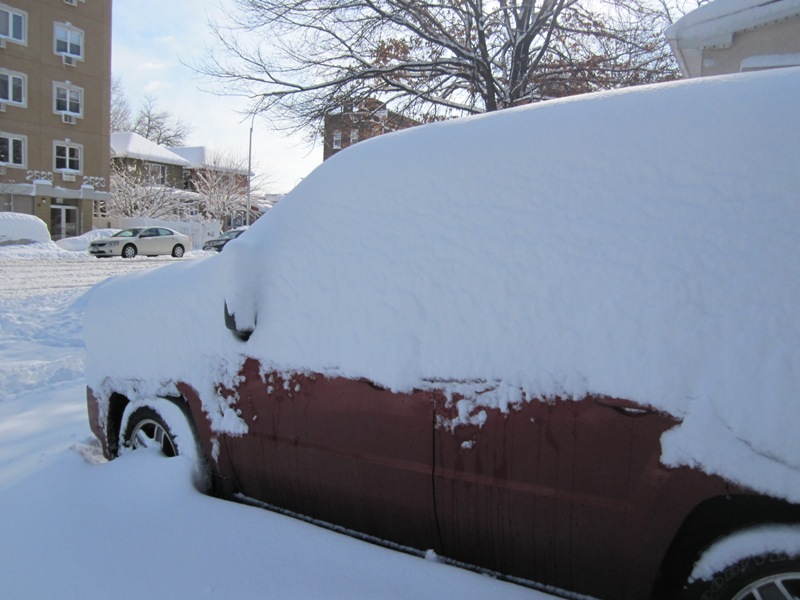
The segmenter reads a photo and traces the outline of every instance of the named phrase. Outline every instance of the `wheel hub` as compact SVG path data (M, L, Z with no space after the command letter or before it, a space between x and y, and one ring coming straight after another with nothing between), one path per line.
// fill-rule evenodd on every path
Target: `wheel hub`
M176 456L178 453L174 443L170 435L161 424L151 419L144 419L136 424L131 434L131 446L133 449L144 448L160 448L163 453L169 457Z
M759 580L749 585L736 595L732 600L800 600L800 573L780 573Z

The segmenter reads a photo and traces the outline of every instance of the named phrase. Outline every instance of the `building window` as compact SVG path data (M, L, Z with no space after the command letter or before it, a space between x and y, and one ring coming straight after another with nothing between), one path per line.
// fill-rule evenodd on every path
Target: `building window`
M24 74L4 69L0 69L0 102L20 105L25 107L27 95L27 79Z
M83 31L74 27L68 23L55 23L55 54L70 56L79 59L83 59Z
M64 83L54 83L54 112L59 113L67 113L82 116L82 105L83 89L72 85L68 82Z
M341 149L342 145L342 136L341 131L335 131L333 134L333 149Z
M23 11L16 10L8 6L0 4L0 39L9 39L21 43L26 43L26 13Z
M359 133L358 129L352 129L350 133L350 143L351 145L357 143L359 140Z
M7 166L20 167L24 168L26 165L26 136L17 135L4 133L0 133L0 164Z
M106 201L100 200L95 200L93 203L93 216L99 218L108 216L107 204Z
M68 170L69 171L81 172L82 145L71 143L68 139L65 142L54 142L54 169L58 171Z
M165 185L167 177L167 169L166 165L148 164L148 181L150 184Z
M196 187L191 170L184 168L182 172L183 189L185 190L196 191Z

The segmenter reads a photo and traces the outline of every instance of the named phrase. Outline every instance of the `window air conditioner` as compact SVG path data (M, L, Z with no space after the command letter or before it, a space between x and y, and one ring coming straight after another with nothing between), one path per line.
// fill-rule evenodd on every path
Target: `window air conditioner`
M75 118L73 115L62 113L62 122L66 124L70 124L74 125L76 122Z
M5 38L0 37L0 49L5 48L6 46L6 42Z
M0 175L5 175L6 173L6 168L4 164L0 163Z
M0 113L6 112L6 103L4 102L0 102Z
M64 0L65 3L73 6L77 6L77 0Z
M74 57L69 55L63 54L65 55L62 55L63 64L67 66L75 66L76 61Z
M73 173L62 171L61 176L62 176L62 180L66 182L72 182L76 181L76 177L74 173Z

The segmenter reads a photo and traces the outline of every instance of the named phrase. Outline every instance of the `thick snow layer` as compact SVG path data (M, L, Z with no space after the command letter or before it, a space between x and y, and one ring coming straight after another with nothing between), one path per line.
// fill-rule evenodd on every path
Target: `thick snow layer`
M117 132L111 134L110 143L111 141L112 158L128 158L163 164L176 165L186 167L190 166L190 162L181 156L133 132Z
M35 243L51 243L49 231L44 221L32 215L10 212L0 212L0 246L15 245Z
M485 598L544 600L550 596L428 560L393 552L274 513L200 495L192 486L191 465L183 457L167 460L146 451L130 453L108 464L102 457L97 440L89 432L86 410L82 328L87 288L100 278L99 266L105 276L165 264L158 260L78 260L73 253L48 251L39 245L39 258L32 258L33 248L23 257L8 247L0 248L0 514L4 515L0 547L0 597L44 599L140 598L143 594L158 598L221 598L292 600L300 598L401 600L432 597L444 600L477 600Z
M200 392L217 429L241 433L246 427L214 392L217 381L231 385L244 356L258 357L267 367L364 377L395 390L430 385L430 380L497 380L500 394L480 396L472 408L503 407L523 389L529 397L579 397L588 392L629 398L686 420L663 439L665 463L695 465L757 489L800 501L800 439L794 430L800 416L796 394L800 386L800 273L798 269L800 118L795 101L800 95L800 69L787 70L659 85L569 99L416 128L359 143L327 161L219 256L110 282L93 290L86 330L89 384L102 394L117 385L146 396L167 390L174 380L186 380ZM256 328L248 343L237 341L223 325L225 303L242 329Z

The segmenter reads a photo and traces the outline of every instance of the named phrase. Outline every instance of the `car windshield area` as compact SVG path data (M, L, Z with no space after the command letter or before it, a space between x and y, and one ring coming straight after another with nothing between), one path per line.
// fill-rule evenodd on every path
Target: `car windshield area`
M131 237L135 237L143 230L140 228L135 228L133 229L128 229L120 231L112 235L111 237L124 237L126 238Z
M221 239L237 238L242 232L243 234L243 230L231 230L221 233L219 237Z

